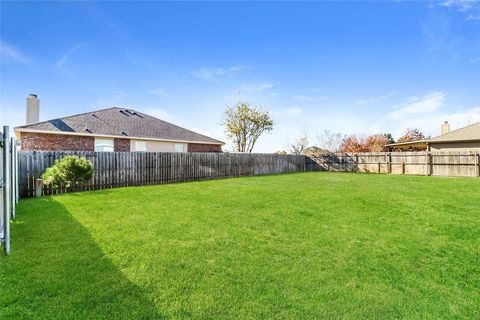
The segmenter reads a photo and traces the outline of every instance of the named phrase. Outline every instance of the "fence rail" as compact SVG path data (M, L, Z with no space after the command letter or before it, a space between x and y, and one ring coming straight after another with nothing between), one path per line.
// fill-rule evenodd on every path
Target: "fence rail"
M66 152L32 151L21 151L19 155L20 163L20 193L22 197L35 196L35 180L41 177L46 168L50 167L57 160L72 154L84 157L93 162L94 176L89 182L81 186L78 190L90 190L130 186L148 185L229 177L306 171L306 157L294 155L260 154L212 153L168 153L146 152ZM70 190L57 189L47 186L43 189L45 194L54 194L67 192Z
M336 154L325 154L307 157L307 171L339 171L364 172L394 174L421 175L480 177L480 153L476 152L380 152L382 153Z

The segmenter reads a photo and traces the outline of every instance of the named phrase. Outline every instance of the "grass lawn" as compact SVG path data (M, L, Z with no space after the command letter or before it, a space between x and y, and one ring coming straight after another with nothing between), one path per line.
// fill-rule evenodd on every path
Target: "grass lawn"
M480 179L445 178L338 173L303 173L106 190L23 200L18 205L17 220L12 223L12 256L0 258L0 319L158 319L165 318L224 319L401 318L480 318Z

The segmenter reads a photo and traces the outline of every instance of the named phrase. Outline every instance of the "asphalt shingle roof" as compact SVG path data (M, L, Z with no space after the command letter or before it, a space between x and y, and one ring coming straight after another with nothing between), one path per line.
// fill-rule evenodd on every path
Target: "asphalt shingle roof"
M96 134L120 136L150 138L180 141L186 141L202 143L223 144L223 142L178 126L132 109L114 107L106 109L89 112L22 126L14 128L19 130L26 129L59 132L75 132L85 134Z
M450 132L433 138L427 141L430 142L440 142L471 140L480 140L480 122L478 122L456 130Z

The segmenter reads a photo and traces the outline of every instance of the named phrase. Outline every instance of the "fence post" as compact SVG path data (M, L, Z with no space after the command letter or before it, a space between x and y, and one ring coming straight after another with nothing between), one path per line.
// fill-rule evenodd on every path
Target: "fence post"
M3 194L3 229L3 238L5 254L8 255L10 254L10 213L11 215L10 206L10 196L9 192L10 188L10 171L9 173L10 165L9 163L10 157L9 155L10 149L9 127L4 125L3 130L3 151L3 186L2 190Z
M386 156L387 158L386 157L387 163L387 174L391 174L391 154L389 151Z
M431 159L430 158L430 152L427 152L426 155L426 175L429 176L431 175L430 170Z
M476 177L480 177L480 153L476 153L478 154L475 154L475 169Z

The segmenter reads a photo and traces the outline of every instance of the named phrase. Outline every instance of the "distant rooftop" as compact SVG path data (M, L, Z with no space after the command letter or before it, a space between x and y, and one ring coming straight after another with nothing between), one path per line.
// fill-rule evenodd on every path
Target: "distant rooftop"
M480 122L478 122L461 128L442 135L440 135L427 141L429 142L446 142L453 141L476 140L480 140Z

